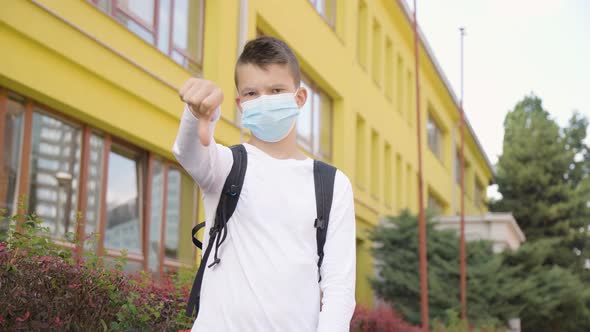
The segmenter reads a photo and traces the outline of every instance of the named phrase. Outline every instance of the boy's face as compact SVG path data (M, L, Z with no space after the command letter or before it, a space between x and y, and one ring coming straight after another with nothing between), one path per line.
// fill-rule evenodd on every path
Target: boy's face
M237 84L238 94L235 100L240 111L242 111L241 104L243 102L254 99L262 95L267 95L294 92L298 89L292 75L287 65L275 64L270 64L264 69L253 64L244 64L237 67ZM296 96L297 105L301 108L305 103L307 96L307 92L304 87L301 87Z

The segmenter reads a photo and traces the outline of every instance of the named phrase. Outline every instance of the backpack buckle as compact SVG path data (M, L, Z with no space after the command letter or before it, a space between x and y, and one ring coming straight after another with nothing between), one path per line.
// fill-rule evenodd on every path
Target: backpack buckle
M232 197L234 197L238 195L238 189L239 189L237 185L231 185L228 191L226 194Z
M325 228L326 224L325 220L321 218L316 218L314 223L314 227L319 228L323 230Z

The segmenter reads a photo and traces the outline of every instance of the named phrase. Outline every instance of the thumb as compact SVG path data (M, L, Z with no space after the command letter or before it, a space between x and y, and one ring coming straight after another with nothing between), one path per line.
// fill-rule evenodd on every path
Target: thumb
M202 145L204 146L208 146L211 142L211 120L209 116L205 117L204 115L199 121L199 139Z

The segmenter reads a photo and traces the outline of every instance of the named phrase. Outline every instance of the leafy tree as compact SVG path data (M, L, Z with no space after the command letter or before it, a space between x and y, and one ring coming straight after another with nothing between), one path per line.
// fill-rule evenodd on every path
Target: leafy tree
M408 321L414 324L421 324L420 307L420 290L417 217L406 210L398 216L388 218L370 234L375 245L373 252L379 272L376 278L372 279L371 283L378 296L393 304L396 310L400 311ZM507 295L515 287L507 275L501 272L501 256L493 254L491 244L486 241L467 242L468 304L470 322L480 323L500 323L511 317L517 309L506 304ZM436 230L431 219L432 214L427 213L427 244L429 303L429 313L432 319L444 321L448 318L448 310L460 311L459 292L459 240L455 230Z
M532 95L526 97L515 106L514 110L507 114L504 124L505 130L503 148L503 153L498 160L496 182L503 199L491 205L493 211L511 211L530 242L548 236L564 236L569 232L573 205L572 198L574 193L566 178L573 155L566 147L567 140L560 134L560 128L543 108L541 99Z

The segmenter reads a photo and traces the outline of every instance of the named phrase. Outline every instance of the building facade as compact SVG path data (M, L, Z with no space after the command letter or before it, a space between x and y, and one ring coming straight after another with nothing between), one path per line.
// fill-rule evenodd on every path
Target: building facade
M415 78L412 25L409 14L402 1L388 0L86 0L6 0L0 12L0 39L4 50L0 55L0 207L13 214L19 207L20 196L30 212L35 211L58 239L73 233L80 237L100 234L94 248L115 257L127 249L131 269L146 269L161 272L196 263L198 256L189 239L191 227L203 217L198 190L170 153L183 107L176 91L191 75L215 81L226 94L215 135L217 141L230 146L245 138L235 106L234 64L245 41L262 34L280 37L290 45L300 60L304 85L311 93L298 122L298 142L303 152L333 164L349 176L354 186L357 221L357 302L371 307L375 299L367 278L375 274L367 231L375 227L382 216L394 214L406 208L417 213L418 201ZM459 205L457 146L459 115L457 100L423 36L420 45L420 84L425 203L445 215L458 214ZM493 176L492 167L469 125L466 136L466 212L473 215L486 213L485 191Z

